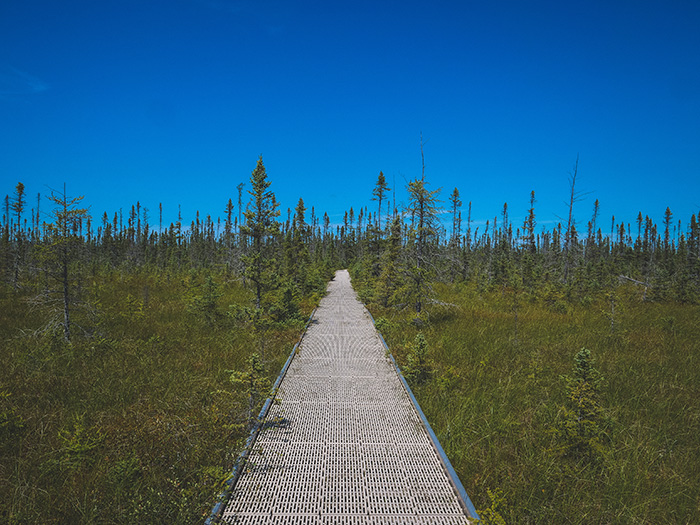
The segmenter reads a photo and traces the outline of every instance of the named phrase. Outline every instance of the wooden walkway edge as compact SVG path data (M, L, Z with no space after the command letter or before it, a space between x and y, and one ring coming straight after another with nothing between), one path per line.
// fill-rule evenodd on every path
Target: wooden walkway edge
M258 430L252 434L225 500L217 505L206 523L253 524L436 524L463 525L479 517L410 390L400 374L369 314L352 290L348 271L339 271L317 309L300 344L283 369L275 402L268 402L261 414L265 417Z

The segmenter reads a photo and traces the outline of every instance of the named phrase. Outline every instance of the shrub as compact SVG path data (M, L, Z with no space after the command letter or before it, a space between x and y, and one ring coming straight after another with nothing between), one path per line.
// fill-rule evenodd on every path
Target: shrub
M433 369L432 364L428 355L428 345L422 332L419 332L416 336L413 344L409 350L407 357L407 364L403 371L404 376L411 384L418 385L425 383L431 376Z
M605 453L604 443L607 439L605 428L605 414L599 398L599 387L603 380L601 374L593 367L594 361L589 350L583 347L575 356L572 376L563 377L566 383L566 403L561 411L562 417L558 424L557 432L561 439L561 450L564 456L588 462L594 462L602 459Z

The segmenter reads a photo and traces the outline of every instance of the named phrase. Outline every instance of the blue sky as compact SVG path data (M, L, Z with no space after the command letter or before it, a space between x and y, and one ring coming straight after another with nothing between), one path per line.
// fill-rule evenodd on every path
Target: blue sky
M21 180L32 199L66 183L69 195L84 195L94 217L142 202L156 223L158 204L163 202L165 223L174 221L180 204L186 224L197 212L223 218L226 200L237 197L236 184L248 181L260 153L282 209L294 208L299 198L337 224L346 209L371 206L371 191L381 169L402 203L406 182L421 173L420 136L424 139L426 177L432 189L441 188L444 201L456 186L465 204L472 200L472 218L478 223L498 215L507 201L512 220L522 221L532 189L536 192L538 224L545 228L565 215L569 175L579 154L578 189L587 196L576 204L575 215L582 229L590 218L595 198L601 201L601 225L609 224L611 216L633 223L639 211L659 222L667 205L685 225L700 206L700 3L693 1L487 1L317 2L226 0L4 0L0 6L0 192L8 195Z

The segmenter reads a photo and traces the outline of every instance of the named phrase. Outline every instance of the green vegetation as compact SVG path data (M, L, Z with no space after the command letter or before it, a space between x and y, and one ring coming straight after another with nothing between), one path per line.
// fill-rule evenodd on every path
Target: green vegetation
M537 232L534 191L523 227L511 223L507 206L481 232L472 230L470 202L465 232L462 236L461 199L457 188L450 194L451 235L419 220L422 212L429 218L440 214L436 192L426 192L424 178L409 183L410 202L403 214L395 209L386 231L361 231L356 237L351 272L359 296L367 303L420 404L485 523L692 523L700 513L700 432L700 323L700 227L694 214L685 229L667 208L662 229L639 213L635 237L631 225L614 222L609 236L601 232L597 200L584 237L575 228L577 164L571 178L567 225ZM422 195L429 197L421 207Z
M24 286L20 294L4 289L1 294L4 366L1 373L2 433L0 493L2 522L11 523L108 523L162 522L183 523L201 520L210 507L235 458L238 446L247 434L247 413L251 409L245 388L230 384L228 369L244 370L255 342L250 331L236 328L239 323L227 313L228 306L250 302L250 292L221 274L197 271L153 273L145 270L137 272L102 271L83 284L83 298L91 307L74 320L84 333L65 341L62 327L45 326L41 309L31 309L32 290ZM266 373L268 381L276 376L299 334L298 325L279 327L268 335ZM213 282L221 287L215 313L207 302L202 312L188 305L188 298Z
M439 190L429 190L425 175L408 183L409 202L400 209L392 205L383 173L371 193L379 209L350 209L337 227L307 210L302 198L280 223L277 203L261 157L251 177L250 201L244 211L243 184L238 184L238 210L229 198L223 223L200 219L151 228L148 211L137 204L126 214L103 215L97 227L78 197L53 193L53 213L43 222L37 206L27 221L25 187L20 183L6 199L0 231L0 341L4 366L0 372L0 520L9 523L193 523L207 516L267 393L335 268L349 267L359 296L368 305L417 398L485 523L691 523L700 515L700 364L700 226L694 214L686 227L667 209L662 228L640 213L635 227L614 221L609 235L601 232L598 201L583 236L574 218L576 167L572 176L567 224L537 232L534 191L523 226L511 223L508 205L481 231L472 229L471 202L463 225L459 189L449 195L452 232L448 235L440 221Z
M80 200L64 193L51 196L56 210L44 224L33 218L31 227L22 222L23 203L12 207L13 215L6 214L0 230L0 342L4 367L0 371L0 521L4 523L203 523L216 500L266 396L332 274L335 264L318 251L309 251L305 273L288 279L283 266L286 226L276 230L273 214L264 228L258 228L252 215L244 232L229 220L220 235L209 217L185 230L180 222L156 233L149 228L146 211L136 204L124 225L116 213L112 222L106 214L96 232L86 210L76 208ZM21 187L14 202L25 201ZM256 172L265 171L260 160Z
M520 297L516 334L512 289L495 286L481 291L475 282L435 285L435 299L421 328L414 324L414 310L369 306L399 365L410 379L415 373L416 335L424 335L433 372L425 382L410 381L415 395L473 501L486 523L683 523L691 523L697 518L700 489L700 435L697 431L700 418L700 305L642 301L642 292L632 283L618 287L615 331L610 330L609 297L604 291L574 302L535 293Z

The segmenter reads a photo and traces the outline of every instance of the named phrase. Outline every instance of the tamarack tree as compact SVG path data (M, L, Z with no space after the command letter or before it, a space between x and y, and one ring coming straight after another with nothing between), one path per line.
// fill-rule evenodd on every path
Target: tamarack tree
M51 305L61 304L58 311L63 319L59 322L62 326L65 341L70 341L72 324L71 316L73 308L77 301L74 289L83 263L81 251L83 245L81 233L82 220L88 217L88 209L78 207L84 196L68 197L65 187L61 193L52 190L49 200L56 205L52 212L53 222L46 226L47 234L42 245L39 257L47 278L46 286L43 293L36 298L36 302Z

